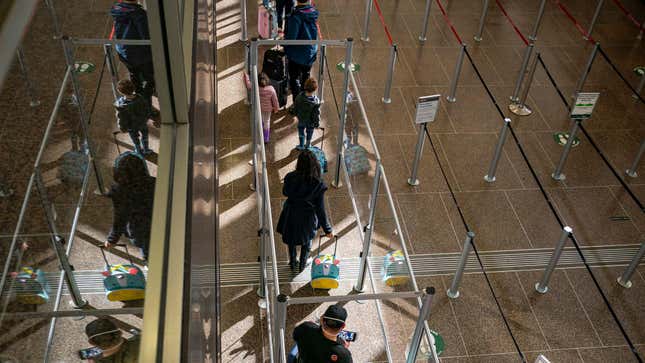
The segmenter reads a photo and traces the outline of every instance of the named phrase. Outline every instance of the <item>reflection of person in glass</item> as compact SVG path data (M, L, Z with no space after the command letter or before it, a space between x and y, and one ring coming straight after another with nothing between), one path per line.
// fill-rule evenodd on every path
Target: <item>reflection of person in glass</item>
M137 363L140 343L140 334L135 334L128 339L122 338L122 332L113 321L108 318L103 317L89 323L86 327L85 330L89 343L102 350L98 357L88 359L88 362L95 363Z

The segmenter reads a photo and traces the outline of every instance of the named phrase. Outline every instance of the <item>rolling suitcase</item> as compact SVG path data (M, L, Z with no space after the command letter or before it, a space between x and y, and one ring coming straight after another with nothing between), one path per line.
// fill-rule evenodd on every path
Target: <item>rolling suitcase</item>
M334 237L335 240L334 245L334 251L333 255L327 254L320 255L322 235L319 238L319 243L317 255L312 262L311 271L311 286L315 289L333 289L338 287L339 285L340 261L336 257L338 237Z
M104 276L103 281L106 296L109 301L127 301L144 299L145 293L145 277L141 269L134 265L130 255L126 243L125 246L126 253L130 259L130 264L120 264L112 265L108 262L103 246L100 249L106 265L102 275Z
M321 174L327 173L328 169L328 165L327 160L325 154L323 150L324 140L325 129L323 128L319 128L321 129L323 134L321 140L321 144L320 148L315 146L310 145L309 149L313 152L317 159L321 168Z
M272 38L277 38L277 16L276 9L272 2L266 0L259 6L258 13L258 31L260 38L267 39Z
M61 164L58 169L57 176L63 183L77 186L81 186L88 167L89 160L85 153L78 151L68 151L61 156Z
M40 305L49 302L48 285L44 273L39 269L34 269L30 267L22 267L19 272L12 273L12 277L14 278L14 287L13 287L17 301L23 304L34 305Z
M396 286L406 284L409 280L409 274L404 255L401 250L395 250L385 255L381 271L382 279L385 284L389 286Z
M276 92L280 108L286 106L288 89L288 77L286 63L286 57L284 51L278 48L272 48L267 50L264 54L262 66L262 72L268 76Z

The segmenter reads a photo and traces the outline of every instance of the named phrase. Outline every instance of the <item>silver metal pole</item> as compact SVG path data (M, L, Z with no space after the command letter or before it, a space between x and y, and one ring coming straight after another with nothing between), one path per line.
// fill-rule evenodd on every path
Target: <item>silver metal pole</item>
M111 86L113 95L115 100L118 98L117 87L118 81L119 81L118 77L118 73L115 66L115 61L112 49L112 45L108 44L104 44L103 46L106 59L107 66L110 73L111 79Z
M475 236L474 232L469 231L464 242L464 245L460 259L451 285L447 292L447 296L454 299L458 298L460 294L458 290L463 273L467 265L469 254L472 247L472 241Z
M554 172L551 176L554 180L561 181L566 179L566 176L562 172L576 135L580 124L580 120L574 120L567 142L564 147L564 149L558 164Z
M250 127L252 135L252 154L257 156L258 133L256 115L256 94L260 93L257 88L258 70L257 71L258 52L257 38L252 38L249 53L250 82L251 84L250 97L249 99L251 108L249 116L250 118ZM253 184L254 190L258 190L258 185L261 181L254 177ZM253 160L253 166L256 170L258 167L258 160L254 156Z
M446 97L448 102L456 102L456 93L457 85L461 70L466 49L466 44L462 42L461 48L454 71L453 76L451 83L449 95Z
M518 102L518 97L524 78L525 73L527 68L530 57L534 48L534 43L532 42L527 45L518 75L513 94L510 98L511 101L515 103Z
M584 36L584 39L588 41L591 36L592 32L596 22L601 10L604 0L599 0L597 4L596 9L593 16L590 24L587 31L587 36Z
M480 42L482 40L482 36L486 18L488 10L489 2L489 0L484 0L483 3L482 15L481 16L477 34L473 37L476 42Z
M25 81L26 87L27 92L30 98L30 107L37 107L40 103L37 96L33 82L29 75L28 69L24 59L24 54L23 50L20 45L16 50L16 54L17 58L23 77Z
M365 16L364 21L363 33L361 37L361 40L366 42L370 40L369 37L369 29L372 6L372 4L373 0L366 0Z
M422 155L423 148L425 140L425 130L428 125L424 123L419 125L419 131L418 136L415 153L415 157L413 163L411 175L408 181L408 185L415 186L419 185L419 181L417 177L418 172L418 168Z
M392 86L394 69L397 56L397 46L398 45L394 44L391 46L390 59L387 78L385 86L385 91L383 99L382 97L382 102L387 104L391 103L391 90Z
M248 39L247 18L247 7L246 0L240 0L241 14L241 41L247 41Z
M88 116L86 113L78 76L75 67L73 45L69 37L63 36L62 41L67 64L71 69L70 76L74 94L78 102L81 127L85 138L84 142L90 162L92 163L95 173L98 188L101 194L106 193L100 171L97 164L93 146L91 140L88 121Z
M641 79L636 89L636 93L632 94L632 97L636 99L638 99L640 94L642 91L645 85L645 74L643 74L642 76L641 74Z
M539 58L539 52L536 52L536 54L532 61L530 66L526 84L521 94L517 103L512 103L508 106L510 111L517 115L522 116L526 116L531 114L532 112L531 108L526 105L526 100L532 83Z
M639 167L640 160L645 152L645 139L641 141L641 142L639 150L630 168L626 170L626 174L631 177L634 178L638 177L637 171L638 165Z
M539 9L538 13L533 29L531 33L528 37L531 42L534 42L537 38L537 33L542 20L543 15L545 10L545 7L547 0L542 0Z
M568 226L564 226L559 240L554 250L548 265L545 270L542 280L538 283L536 283L535 287L536 291L543 294L548 291L548 284L551 276L557 264L563 250L566 241L569 237L572 232L572 228Z
M262 299L266 298L266 282L265 278L266 264L266 233L263 228L258 231L259 236L260 250L260 279L259 286L257 291L257 295Z
M44 0L45 4L49 11L52 18L52 22L54 29L54 39L58 39L60 37L61 33L60 26L56 12L55 7L53 1L55 0Z
M429 287L425 289L425 294L423 298L423 303L419 313L415 328L407 355L406 363L415 363L416 361L419 348L427 320L430 314L430 310L435 291L434 287ZM439 363L438 361L435 363Z
M491 161L487 174L483 177L485 181L491 183L495 181L496 179L495 175L499 160L502 154L503 148L511 122L511 118L505 118L494 153L493 158Z
M341 164L343 161L344 132L347 110L347 97L349 90L349 75L351 71L351 64L353 45L353 38L347 38L344 74L343 88L342 105L341 109L339 131L337 151L337 155L336 170L332 186L339 188L341 187L340 180Z
M274 352L276 355L274 362L281 362L282 360L281 356L287 353L282 350L283 345L281 332L286 329L286 315L289 297L283 294L277 295L277 301L275 309L275 317L274 321L275 327L275 334L274 336L277 343L276 345L278 349L275 349Z
M598 50L600 45L601 44L597 42L594 46L586 64L584 71L576 86L575 92L573 96L574 100L579 92L581 92L583 88L593 63Z
M639 250L632 260L629 265L621 276L617 280L618 284L626 288L631 288L632 284L631 277L635 271L644 255L645 255L645 242L641 244L641 245Z
M432 0L426 0L426 3L424 17L423 27L419 37L420 42L425 42L427 39L427 30L429 23L429 19L431 8Z
M320 50L320 54L318 74L318 81L319 85L318 90L318 97L321 103L325 102L324 101L324 82L325 80L324 73L326 58L326 45L321 45Z
M362 251L360 257L361 257L357 282L354 288L357 292L364 292L363 288L369 255L376 212L377 197L379 190L381 175L380 164L381 166L381 161L377 159L372 191L370 198L368 223L364 227L364 238Z

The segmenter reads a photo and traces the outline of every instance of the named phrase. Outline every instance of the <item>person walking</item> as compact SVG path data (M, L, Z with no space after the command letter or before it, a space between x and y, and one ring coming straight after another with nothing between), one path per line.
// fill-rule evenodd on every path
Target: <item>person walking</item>
M291 93L294 98L300 93L302 86L306 80L310 78L310 74L313 63L315 62L318 49L318 45L285 45L284 47L288 63L288 67L289 81ZM318 40L318 31L317 22L319 14L315 7L310 4L308 0L298 0L296 6L286 20L285 34L284 38L287 40Z
M307 264L312 242L318 229L322 228L327 238L333 238L332 227L329 222L325 208L324 194L328 188L322 179L320 166L314 153L310 150L304 150L299 154L295 170L287 174L284 178L283 195L287 197L277 224L277 232L281 234L283 242L288 245L289 253L289 264L292 271L302 272ZM299 259L297 257L297 246L301 246Z
M310 147L314 129L319 127L321 118L320 109L320 102L316 94L319 86L315 78L309 78L304 83L304 88L302 92L295 97L293 109L293 113L298 120L297 129L298 131L299 143L296 147L297 150L302 150Z
M147 103L141 95L135 93L135 85L128 79L123 79L118 82L117 89L122 96L118 98L114 105L117 111L117 120L119 128L122 132L128 132L130 136L136 151L143 156L153 152L149 148L148 126L147 122L150 111Z
M264 72L258 75L259 94L261 115L263 127L263 132L264 142L267 143L270 141L270 128L271 114L279 112L280 109L275 89L271 84L269 77ZM251 90L251 83L248 75L244 72L244 79L247 89Z
M353 363L351 352L348 350L349 344L337 335L345 328L345 322L348 315L346 309L336 303L328 307L323 315L320 319L320 325L313 322L305 322L299 325L294 329L293 338L296 344L291 351L287 359L287 363Z

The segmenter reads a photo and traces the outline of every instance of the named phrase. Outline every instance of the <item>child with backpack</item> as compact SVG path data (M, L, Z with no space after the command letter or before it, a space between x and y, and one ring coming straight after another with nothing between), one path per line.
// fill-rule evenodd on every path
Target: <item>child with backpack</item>
M267 143L270 141L270 124L271 114L279 111L280 107L278 101L276 90L271 84L269 77L264 73L260 73L258 76L260 107L263 129L264 142ZM244 80L248 89L251 89L251 83L248 75L244 72Z
M297 150L303 150L310 147L314 129L320 127L320 101L316 94L318 87L317 79L309 78L305 81L303 91L298 94L294 102L293 113L298 118L298 131L299 143L296 147Z
M147 120L150 114L149 104L144 97L136 93L136 87L133 82L128 79L123 79L117 83L117 90L122 96L118 98L114 105L117 110L117 120L119 128L122 132L128 132L131 138L137 153L144 155L152 153L149 148Z

